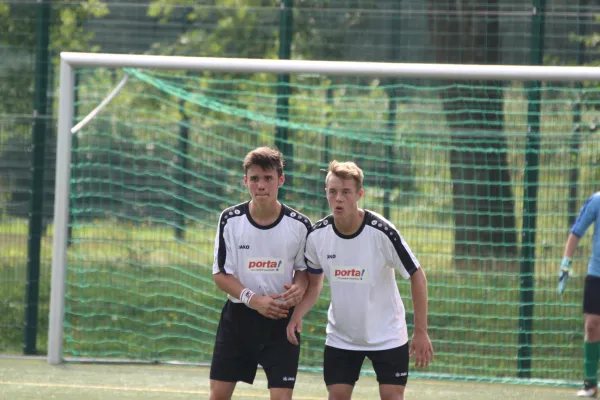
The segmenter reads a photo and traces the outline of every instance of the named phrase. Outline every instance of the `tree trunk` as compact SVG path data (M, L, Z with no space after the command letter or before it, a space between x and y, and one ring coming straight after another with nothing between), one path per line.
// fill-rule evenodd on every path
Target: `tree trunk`
M452 147L450 154L455 230L455 264L457 269L481 270L486 269L518 269L517 254L517 239L512 188L508 169L505 139L503 135L503 102L502 83L497 81L466 81L440 82L445 88L440 93L447 122L451 130ZM483 2L476 0L428 0L429 29L436 49L436 59L438 63L477 64L498 64L500 59L498 9L498 0Z

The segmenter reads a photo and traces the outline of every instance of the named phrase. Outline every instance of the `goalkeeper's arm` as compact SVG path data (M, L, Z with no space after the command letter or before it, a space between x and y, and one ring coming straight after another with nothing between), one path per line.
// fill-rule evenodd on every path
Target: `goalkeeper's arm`
M576 235L572 233L570 233L564 250L563 257L567 257L572 258L580 240L580 238Z
M559 277L558 290L561 295L563 293L571 270L572 258L577 247L580 239L579 237L572 233L568 237L565 247L562 260L559 271Z

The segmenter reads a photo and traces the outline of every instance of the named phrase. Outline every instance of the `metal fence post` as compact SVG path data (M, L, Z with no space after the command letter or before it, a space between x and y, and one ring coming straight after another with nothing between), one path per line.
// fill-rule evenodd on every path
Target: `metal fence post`
M520 308L519 331L518 369L518 376L522 378L530 378L532 365L532 350L534 299L534 275L537 211L537 197L539 182L540 119L541 109L541 81L535 81L527 84L528 110L528 127L526 143L526 163L524 177L523 215L522 242L522 254L520 270ZM543 65L544 31L544 20L545 0L533 0L532 9L531 44L530 65Z
M51 5L49 0L40 0L37 13L35 85L32 138L32 172L28 241L28 257L24 331L24 355L31 355L36 354L36 350L39 290L40 262L43 218L45 146L47 130L47 102L49 55L49 33Z

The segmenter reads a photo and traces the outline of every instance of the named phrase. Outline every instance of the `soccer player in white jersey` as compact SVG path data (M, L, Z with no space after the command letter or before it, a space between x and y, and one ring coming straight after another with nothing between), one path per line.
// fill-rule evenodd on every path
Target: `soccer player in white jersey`
M266 373L271 399L284 400L291 399L296 379L300 348L287 340L286 329L293 308L302 298L308 283L304 253L305 241L311 223L308 218L278 201L278 188L284 183L283 158L279 151L266 147L262 147L249 152L244 160L244 183L250 192L251 200L226 209L221 214L215 240L213 275L216 285L227 294L228 299L223 308L217 331L210 373L210 400L231 399L237 382L253 383L259 363Z
M427 316L427 283L425 275L416 258L394 225L375 212L359 208L358 203L364 193L362 186L363 172L355 163L331 161L326 179L326 195L332 214L316 223L308 234L305 253L308 269L309 284L303 299L295 308L287 329L288 339L291 343L299 344L295 336L302 329L302 318L315 303L321 291L324 275L329 280L331 301L328 314L327 332L324 354L324 378L331 400L349 400L366 356L371 360L378 379L381 400L403 399L408 376L409 357L414 355L416 367L427 366L433 358L433 348L428 335ZM405 311L395 279L395 269L403 278L411 280L411 291L414 308L414 333L409 347Z
M598 394L598 365L600 358L600 192L596 192L589 197L582 207L579 215L571 229L564 251L559 273L558 292L563 294L571 269L573 256L580 240L592 224L594 225L594 232L592 240L592 250L587 267L587 275L585 280L583 306L583 311L585 320L584 351L584 381L583 388L576 393L578 397L596 398Z

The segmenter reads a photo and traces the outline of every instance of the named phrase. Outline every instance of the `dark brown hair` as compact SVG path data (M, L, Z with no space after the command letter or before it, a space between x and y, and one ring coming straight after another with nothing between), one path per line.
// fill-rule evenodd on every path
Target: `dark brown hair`
M283 173L283 166L284 162L282 153L276 149L264 146L254 149L247 154L243 162L244 174L246 174L249 168L254 165L260 166L265 170L275 169L280 177Z

